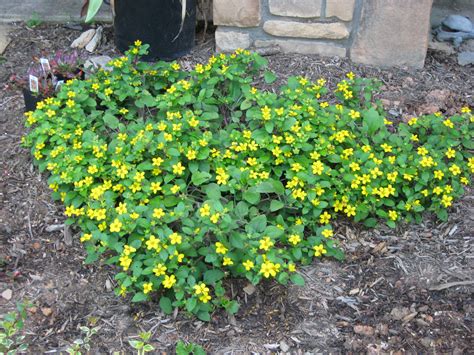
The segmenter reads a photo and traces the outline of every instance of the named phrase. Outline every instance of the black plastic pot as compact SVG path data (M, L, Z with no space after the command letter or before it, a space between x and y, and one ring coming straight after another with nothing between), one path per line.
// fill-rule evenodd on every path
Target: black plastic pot
M36 110L36 106L38 102L44 100L44 97L38 94L34 94L29 90L27 89L23 89L23 94L25 106L25 112L27 112Z
M182 8L180 0L120 0L115 2L115 17L114 21L115 35L115 42L118 49L122 52L126 51L136 40L140 40L145 44L150 44L149 54L142 59L150 61L157 60L173 60L190 52L194 45L196 18L196 0L186 0L186 14L181 33L180 31L182 16Z

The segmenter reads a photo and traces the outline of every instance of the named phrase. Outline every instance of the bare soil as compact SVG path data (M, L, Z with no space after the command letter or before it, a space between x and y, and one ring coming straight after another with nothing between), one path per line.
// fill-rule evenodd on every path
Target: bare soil
M85 253L73 229L64 231L61 225L65 219L60 205L52 202L46 180L33 166L29 152L19 146L23 134L23 99L19 92L1 90L0 95L0 288L0 294L8 289L14 291L11 300L0 296L0 315L14 308L14 302L31 301L26 328L29 353L64 351L80 334L79 325L101 326L91 342L94 353L132 352L127 342L142 331L152 331L152 344L160 351L173 352L176 340L193 341L213 353L269 352L380 353L470 353L474 347L472 331L474 274L473 269L474 195L471 189L452 207L448 222L441 223L428 214L421 225L401 225L395 230L384 228L369 230L351 222L342 220L335 226L346 253L346 261L322 260L302 269L307 285L286 287L270 282L258 285L253 293L244 291L246 283L239 280L230 280L233 292L243 305L234 318L221 311L214 312L210 324L198 321L181 312L171 317L163 315L155 303L135 305L113 294L115 268L98 263L84 266ZM381 96L392 118L401 119L411 115L439 111L451 115L465 105L473 106L474 68L457 66L455 56L429 50L424 70L412 70L405 68L382 69L352 64L345 59L279 54L269 57L270 66L280 78L275 87L291 75L304 75L311 79L326 78L331 87L351 69L358 75L380 78L384 84ZM0 66L0 83L2 87L11 73L24 74L33 56L66 48L81 32L58 25L41 26L32 30L18 23L10 35L14 38L3 56L5 60ZM212 34L191 53L179 61L185 68L207 59L213 52ZM99 49L100 54L118 55L114 49L111 28L105 28L106 42Z

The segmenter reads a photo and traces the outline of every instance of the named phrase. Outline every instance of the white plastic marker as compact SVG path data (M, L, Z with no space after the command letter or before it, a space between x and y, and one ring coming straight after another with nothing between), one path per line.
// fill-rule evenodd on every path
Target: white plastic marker
M31 92L35 92L38 93L39 91L39 84L37 76L29 75L29 87Z
M57 82L55 87L55 91L59 91L59 90L61 86L62 85L64 84L64 80L61 80Z
M44 73L46 74L47 73L51 71L51 67L48 59L46 58L40 58L40 63Z

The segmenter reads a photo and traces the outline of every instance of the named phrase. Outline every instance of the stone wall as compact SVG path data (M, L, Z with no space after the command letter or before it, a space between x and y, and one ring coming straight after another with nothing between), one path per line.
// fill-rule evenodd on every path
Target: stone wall
M404 65L422 68L426 52L429 27L429 18L432 0L360 0L213 0L213 14L214 24L218 26L215 34L217 51L229 52L239 48L257 48L278 45L284 52L344 57L348 56L356 62L386 66L395 65Z

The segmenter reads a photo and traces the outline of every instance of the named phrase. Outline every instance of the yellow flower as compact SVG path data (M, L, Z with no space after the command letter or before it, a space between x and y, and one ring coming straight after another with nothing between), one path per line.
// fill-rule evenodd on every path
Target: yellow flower
M331 238L329 237L333 236L333 232L332 229L325 229L322 231L322 235L326 238Z
M92 234L88 233L84 234L83 235L80 239L81 242L84 242L90 240L92 238Z
M195 150L191 149L190 148L186 154L186 156L189 160L193 160L196 159L197 153Z
M201 217L211 216L210 215L210 206L207 204L203 204L201 208L199 210Z
M161 208L155 208L153 211L153 216L154 218L158 218L158 219L162 218L165 214L164 210Z
M148 250L154 249L156 250L160 249L159 244L160 244L160 240L153 235L152 234L146 242L146 245Z
M392 152L393 147L385 143L384 143L380 145L382 146L381 147L384 151L385 152L387 153Z
M323 255L327 253L327 250L325 249L323 244L319 244L321 245L317 245L313 246L314 254L315 257L318 257Z
M461 107L461 112L464 113L471 113L471 109L469 107L465 106L462 108Z
M320 224L325 224L329 223L329 222L331 218L331 214L330 214L326 211L325 211L319 216L319 220Z
M324 166L322 162L318 160L314 162L313 162L312 166L312 170L313 174L320 175L322 174L324 170Z
M356 214L356 208L354 206L348 205L347 205L345 209L344 210L344 211L348 217L355 216Z
M143 286L143 292L144 294L148 294L153 289L153 285L150 281L149 283L144 283Z
M180 163L182 162L178 162L178 163L172 166L173 172L175 174L179 176L180 175L182 175L185 170L185 167Z
M352 71L346 74L347 79L348 77L351 81L352 80L355 78L355 75Z
M110 225L110 231L113 232L120 232L120 231L122 227L123 226L121 222L116 218Z
M412 118L408 121L409 126L410 125L411 126L416 124L417 123L417 119L418 118L414 117Z
M356 111L351 109L349 113L349 115L352 119L356 119L361 117L361 116L360 112Z
M301 171L302 169L303 171L303 168L301 164L299 163L293 163L291 166L291 170L297 172Z
M164 288L168 288L168 289L172 287L176 282L177 281L175 275L170 275L172 276L166 275L163 281L162 282Z
M234 264L232 259L228 257L224 257L223 260L223 266L229 266Z
M448 207L452 205L452 203L453 197L447 195L443 195L442 198L441 202L443 205L443 206L447 208Z
M460 174L461 173L461 169L456 164L452 164L450 168L449 169L449 170L452 174L453 175L455 176Z
M453 123L450 119L447 119L443 121L443 123L446 127L450 128L454 128L454 124Z
M158 277L164 275L167 269L167 267L161 263L158 263L153 270L153 273Z
M163 190L162 189L161 184L160 182L152 182L150 187L152 192L155 194L159 191Z
M446 153L445 154L447 158L454 158L456 154L456 151L454 149L450 148L446 151Z
M252 261L248 260L247 260L241 265L243 265L246 271L250 271L254 266L254 263Z
M293 234L294 235L290 235L290 237L288 239L291 244L296 245L301 241L301 237L299 235Z
M216 253L219 254L226 254L228 250L221 242L217 242L215 243L216 249Z
M396 221L398 218L398 213L396 211L392 210L391 209L388 213L389 217L392 221Z
M269 237L265 237L259 241L260 246L258 247L261 249L267 251L275 244L273 242Z
M169 237L170 241L172 245L178 244L178 245L182 243L182 238L178 233L174 232Z
M121 215L127 213L127 205L128 204L120 202L118 207L116 207L116 210L119 215Z
M210 290L209 289L205 284L201 282L201 283L198 284L193 286L193 288L195 292L196 295L208 294Z
M443 178L444 174L441 170L438 170L434 171L434 177L437 179L441 180Z
M210 221L215 224L218 222L220 215L220 213L216 213L214 214L210 217Z
M180 190L180 186L175 184L175 185L170 188L172 189L170 189L173 194L175 194Z
M270 276L275 277L277 274L280 268L280 264L273 263L267 260L263 263L262 262L261 268L259 273L263 275L265 278L269 278Z

